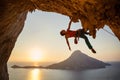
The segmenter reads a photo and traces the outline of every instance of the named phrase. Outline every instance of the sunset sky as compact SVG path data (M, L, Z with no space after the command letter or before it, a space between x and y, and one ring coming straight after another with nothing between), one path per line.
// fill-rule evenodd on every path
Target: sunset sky
M70 56L72 52L76 51L74 50L79 50L84 53L90 56L98 59L104 61L120 61L120 41L115 37L101 29L97 32L97 36L96 39L94 39L90 36L88 36L89 39L92 45L96 51L98 53L94 54L88 49L88 48L84 40L80 38L79 42L76 46L73 42L73 39L69 39L71 45L72 51L69 51L69 50L64 37L60 36L59 32L63 29L67 29L67 28L69 21L69 17L59 14L49 12L45 12L39 11L35 10L37 11L28 14L23 31L22 32L19 36L17 40L16 44L13 50L10 58L9 61L30 62L58 62L64 60ZM71 29L75 30L81 28L81 24L79 23L73 23L71 27ZM104 29L105 29L112 33L108 26L105 26Z

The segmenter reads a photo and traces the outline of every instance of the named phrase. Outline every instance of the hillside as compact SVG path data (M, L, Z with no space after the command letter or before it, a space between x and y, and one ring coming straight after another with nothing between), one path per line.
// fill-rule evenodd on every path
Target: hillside
M108 64L94 58L90 57L78 50L74 52L73 52L70 57L63 61L58 63L47 66L47 68L54 69L67 69L80 70L87 69L102 68L106 68L104 67L108 65Z

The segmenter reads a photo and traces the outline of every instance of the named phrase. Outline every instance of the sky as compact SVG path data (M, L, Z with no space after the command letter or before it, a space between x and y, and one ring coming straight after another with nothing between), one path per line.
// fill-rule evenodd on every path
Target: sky
M69 50L64 37L59 34L60 31L64 29L67 29L68 24L70 20L69 21L69 17L59 14L56 13L39 11L35 10L37 11L30 13L28 13L27 18L25 22L25 25L22 32L21 33L18 38L15 46L10 57L9 62L59 62L64 60L70 56L75 50L79 50L87 55L100 60L105 61L120 61L120 41L114 36L101 29L98 31L97 32L97 36L94 40L91 36L86 36L89 38L90 42L97 53L95 54L94 54L90 51L85 43L84 39L80 38L78 43L77 45L73 43L73 39L69 39L72 50L73 51L69 51ZM78 23L72 23L71 28L72 30L76 30L82 27L80 22ZM112 33L112 32L107 25L103 28Z

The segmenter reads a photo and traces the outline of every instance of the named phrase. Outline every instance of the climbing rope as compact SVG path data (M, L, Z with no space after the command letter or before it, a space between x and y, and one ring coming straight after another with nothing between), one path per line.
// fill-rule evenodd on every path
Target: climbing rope
M115 37L117 37L115 35L105 29L102 29L111 35Z

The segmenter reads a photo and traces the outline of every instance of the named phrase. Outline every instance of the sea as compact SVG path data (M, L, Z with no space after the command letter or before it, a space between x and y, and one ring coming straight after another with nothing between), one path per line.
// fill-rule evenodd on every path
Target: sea
M112 65L111 66L107 66L106 68L95 69L85 70L78 71L72 70L63 70L51 69L47 69L33 68L29 69L19 68L14 68L16 69L11 68L11 65L13 65L13 63L8 63L8 64L9 80L120 80L120 62L108 62ZM27 65L25 63L21 65ZM17 65L20 65L21 63L19 64L18 62Z

